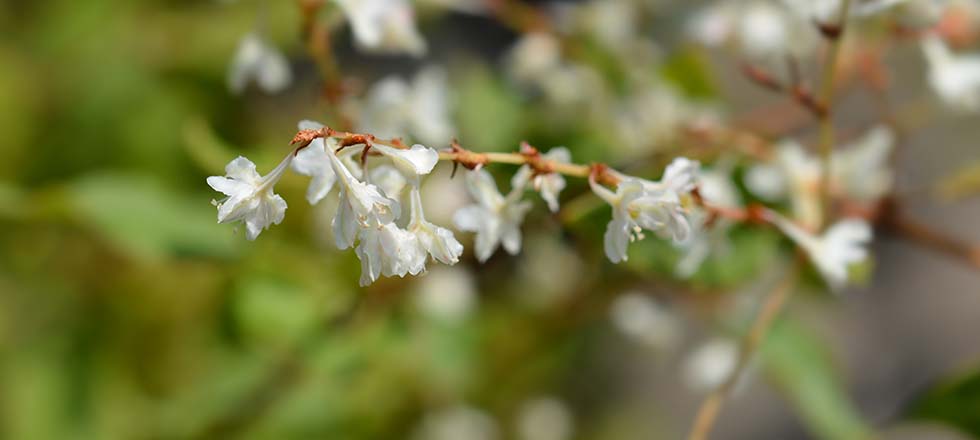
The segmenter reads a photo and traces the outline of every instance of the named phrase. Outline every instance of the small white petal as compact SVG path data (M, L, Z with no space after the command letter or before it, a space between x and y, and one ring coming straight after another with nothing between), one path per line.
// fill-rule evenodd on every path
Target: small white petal
M419 144L415 144L409 149L399 149L379 144L375 144L371 148L390 158L397 168L408 176L415 175L424 175L430 173L438 161L438 152L432 149Z

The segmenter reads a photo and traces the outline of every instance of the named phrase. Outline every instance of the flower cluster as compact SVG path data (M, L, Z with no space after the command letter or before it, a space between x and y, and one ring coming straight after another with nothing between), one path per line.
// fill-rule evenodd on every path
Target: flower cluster
M274 193L274 187L288 169L311 178L306 194L308 203L317 204L336 188L340 200L331 228L338 249L353 248L362 265L361 285L371 284L380 277L417 275L424 271L429 258L448 265L458 263L463 247L450 230L431 223L425 218L420 191L421 177L430 173L439 159L439 152L419 144L407 147L396 141L380 141L370 135L347 135L341 140L321 124L305 120L298 125L302 133L316 133L266 176L259 176L252 161L239 156L226 167L226 176L208 177L209 186L229 196L217 202L219 223L245 222L248 240L253 240L265 229L282 221L287 206L282 197ZM593 168L590 184L594 192L613 207L613 214L605 235L606 256L614 263L627 260L627 243L643 236L644 229L679 242L686 241L692 232L690 194L696 185L700 163L680 157L667 167L660 182L625 175L605 168ZM559 209L559 194L567 186L563 176L551 168L570 164L570 152L561 146L542 154L525 143L520 157L532 157L514 174L508 195L501 194L492 176L479 165L472 165L465 178L467 189L475 202L458 210L452 219L457 229L475 233L475 257L483 263L500 247L513 256L520 251L522 243L521 224L533 205L522 197L528 188L538 191L552 213ZM371 155L383 156L388 162L366 169L366 158ZM403 216L401 200L406 186L408 190L408 215ZM601 171L604 175L603 182L615 184L615 192L599 183L595 176Z
M451 231L428 222L425 218L420 199L420 176L430 173L439 159L437 152L420 144L404 149L368 142L344 148L333 137L319 137L290 155L268 176L261 177L256 173L254 164L243 158L236 159L226 168L227 177L209 177L208 184L230 197L218 203L220 223L244 221L247 227L249 239L255 239L262 230L283 220L286 202L272 190L289 166L297 173L311 177L306 197L311 204L316 204L336 187L339 195L339 205L332 226L336 246L341 249L354 248L362 264L361 285L368 285L383 276L416 275L424 271L429 257L445 264L456 264L463 249ZM368 149L389 159L389 163L376 166L370 171L362 168L354 158L359 154L365 154ZM406 185L410 187L409 215L403 225L398 224L402 211L399 200ZM300 125L301 129L320 129L322 125L304 120Z

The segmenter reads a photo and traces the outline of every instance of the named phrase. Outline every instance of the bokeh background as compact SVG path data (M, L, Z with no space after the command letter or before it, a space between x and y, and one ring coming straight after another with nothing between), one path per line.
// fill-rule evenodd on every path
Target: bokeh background
M520 256L497 255L481 266L471 257L469 235L463 263L413 279L387 279L360 289L357 257L329 246L330 203L313 208L302 202L306 180L291 174L277 188L290 203L286 220L251 243L229 225L217 225L206 178L240 153L267 170L280 160L300 119L335 120L338 110L322 96L319 75L303 44L297 2L134 0L0 1L0 438L273 438L638 439L683 437L706 390L699 386L692 357L712 341L735 341L776 275L792 258L792 247L772 231L739 226L730 233L734 252L708 261L692 279L680 280L671 271L679 256L670 245L654 238L634 244L628 264L612 265L602 254L601 232L609 211L593 202L583 182L570 182L562 215L550 215L539 200L525 225L525 244ZM826 293L812 275L801 286L739 389L724 408L713 438L739 439L844 438L967 438L980 432L980 275L976 269L881 231L873 247L874 263L862 285L837 295ZM503 73L506 51L520 35L491 17L420 7L420 24L430 48L424 59L366 55L354 50L347 28L338 26L332 45L344 75L354 79L354 96L384 75L409 76L425 64L442 64L449 70L457 135L474 151L511 151L523 138L543 148L566 144L579 162L602 160L650 178L687 146L679 142L655 149L624 148L601 122L581 124L582 102L556 109L513 85ZM921 55L913 45L889 54L895 82L893 101L916 104L916 124L904 135L898 182L909 216L967 242L980 242L980 203L966 196L953 200L935 197L934 186L979 158L977 116L949 114L924 97ZM658 1L647 10L641 30L657 47L648 74L768 137L771 119L736 118L750 109L793 107L744 80L731 57L692 46L682 38L683 22L697 3ZM239 39L259 24L289 60L295 79L283 94L231 93L224 80ZM468 197L444 163L427 184L430 217L444 225ZM582 55L607 83L623 82L613 50L583 43ZM842 98L844 132L875 122L866 97L854 92ZM812 139L812 127L803 123L789 134ZM640 310L639 325L622 324L630 309ZM491 168L505 187L509 168Z

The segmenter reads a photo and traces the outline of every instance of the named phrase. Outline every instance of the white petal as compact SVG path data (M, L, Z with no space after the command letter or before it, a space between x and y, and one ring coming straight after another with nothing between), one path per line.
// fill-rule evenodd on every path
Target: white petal
M256 165L248 159L242 156L239 156L227 164L225 170L227 176L236 180L252 184L257 183L261 178L261 177L256 170Z
M318 122L310 120L301 120L297 125L299 130L316 130L320 129L324 127L324 125Z
M408 182L403 174L391 165L383 164L375 167L370 170L370 181L381 189L384 195L395 200L399 200L404 189Z
M411 108L412 133L418 141L434 145L445 145L453 135L455 130L451 121L448 91L449 87L446 72L442 67L430 66L419 71L413 80L413 86Z
M700 163L683 157L679 157L674 159L670 165L666 168L661 182L669 188L680 193L686 193L692 191L697 184L697 177L699 173Z
M619 218L614 218L608 223L606 231L604 235L604 249L606 256L614 263L618 263L627 260L627 249L631 232L630 225L625 219Z
M213 189L222 193L228 196L233 196L237 194L247 193L253 190L253 186L240 181L220 176L209 176L206 181Z
M342 196L332 223L333 232L336 246L340 249L346 249L353 246L359 228L359 224L356 216L350 203L345 200L345 196Z
M291 165L297 173L313 177L307 189L306 198L311 205L316 204L326 196L332 188L336 180L336 175L331 166L324 147L324 141L321 139L316 139L309 145L297 153Z
M438 161L438 154L435 150L416 143L408 150L399 149L379 144L375 144L372 148L380 152L391 159L397 168L408 176L415 175L424 175L430 173Z
M480 169L481 170L471 171L466 174L467 189L473 198L482 206L495 209L502 205L504 201L503 197L500 193L493 178L487 171Z

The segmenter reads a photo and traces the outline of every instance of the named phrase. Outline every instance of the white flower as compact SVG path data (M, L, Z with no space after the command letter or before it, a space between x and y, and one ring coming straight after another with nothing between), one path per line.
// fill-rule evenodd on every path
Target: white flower
M523 184L513 187L510 193L505 197L499 192L491 175L482 169L467 173L466 180L468 190L477 203L463 207L454 216L454 223L459 230L476 232L475 253L479 262L485 262L501 244L509 254L515 255L520 251L522 238L520 226L531 207L530 202L520 200L524 188Z
M746 2L717 2L696 14L687 25L688 32L700 42L709 46L720 46L733 40L744 54L758 61L779 62L772 67L782 67L782 61L786 55L804 56L810 53L819 45L819 34L808 18L809 8L792 7L765 0L757 0Z
M353 246L359 230L363 228L375 228L393 221L400 215L400 207L397 201L383 195L377 186L359 181L350 172L333 152L333 145L337 141L330 139L327 143L327 156L340 184L340 199L338 209L332 225L337 246L342 250Z
M675 245L682 250L682 255L675 268L675 273L681 277L689 277L693 275L707 258L711 255L730 251L730 244L727 233L733 222L723 218L714 219L714 223L709 230L704 224L710 217L706 211L698 209L691 214L692 233L690 239ZM710 170L700 170L698 177L699 182L698 189L703 200L714 206L726 208L738 208L743 204L731 177L730 165L721 164Z
M637 292L629 292L616 298L610 309L610 313L614 326L623 334L656 349L668 349L676 345L680 336L680 324L677 318L672 315L664 308L644 294Z
M980 110L980 55L975 54L957 55L951 52L944 42L936 35L929 35L922 39L922 47L929 65L928 80L930 85L939 96L945 104L955 109L966 111L975 111Z
M561 66L561 50L559 41L549 33L541 32L530 32L521 37L518 41L510 50L507 56L507 65L509 73L514 79L524 82L535 82L549 77L551 73Z
M663 237L670 237L675 241L684 241L692 230L680 198L695 186L698 163L684 158L678 158L666 169L662 182L654 182L628 176L622 175L615 193L600 185L590 178L590 185L595 193L613 207L613 213L604 236L604 248L607 256L614 264L627 260L627 245L634 240L643 238L642 230L646 229L654 232Z
M729 378L736 368L738 357L738 347L734 341L727 339L715 339L705 343L689 355L685 362L685 379L689 387L696 390L708 390L716 388Z
M773 223L806 252L810 259L832 289L837 290L846 284L848 277L848 267L853 264L859 263L865 260L867 256L867 251L866 247L872 237L872 229L865 220L853 219L842 220L829 227L822 235L818 237L806 231L791 221L773 213Z
M262 90L268 93L276 93L286 89L292 80L292 74L286 57L273 47L267 44L255 33L249 33L243 37L239 45L229 70L227 79L230 90L235 93L243 92L250 80L254 80Z
M716 2L696 12L694 16L685 24L686 32L699 42L708 46L714 47L723 45L733 34L734 22L734 5L730 2Z
M494 419L482 410L464 405L457 405L426 414L420 425L416 430L412 438L416 440L495 440L500 437L499 430Z
M408 181L402 172L392 165L386 164L380 164L372 168L369 172L366 181L377 186L386 197L396 200L401 200L402 195L404 188L408 185Z
M416 27L414 12L410 3L406 0L336 0L348 18L358 46L368 51L384 53L402 53L418 56L424 55L426 51L426 43Z
M400 78L394 76L383 78L368 92L360 118L358 130L371 133L381 137L396 137L408 133L416 140L429 144L445 144L453 136L455 129L451 120L447 73L441 68L433 66L420 70L413 79L411 84Z
M860 138L846 146L834 151L831 160L831 168L833 184L842 193L855 200L865 202L876 201L886 195L891 189L894 178L893 173L889 166L889 159L894 145L895 137L891 130L884 126L877 126Z
M428 222L425 218L422 205L420 191L417 185L411 189L411 220L407 229L417 237L418 243L425 252L437 261L450 265L457 264L464 247L457 241L451 231Z
M415 235L398 227L392 222L383 223L372 221L372 223L360 229L358 235L359 242L355 251L361 262L362 272L360 279L360 286L366 286L377 280L380 275L389 276L403 276L407 274L417 275L423 271L426 256L422 252Z
M266 176L259 175L253 162L241 156L231 161L225 168L226 177L212 176L207 178L207 183L215 190L224 193L227 197L218 203L218 223L224 223L243 221L246 226L246 236L248 240L253 240L265 229L274 224L278 224L282 221L287 205L284 199L274 192L274 187L286 170L293 157L291 153L272 171Z
M757 165L749 169L746 175L746 185L754 194L769 201L777 201L789 196L792 207L794 219L809 228L816 228L822 223L822 213L820 205L820 187L823 174L820 159L808 153L803 146L792 140L785 140L778 144L774 163ZM845 197L856 202L875 202L890 191L893 181L893 175L888 160L894 145L894 136L888 128L879 126L852 142L833 151L831 158L830 190L832 194Z
M517 172L511 182L525 182L530 180L534 189L540 192L541 197L546 201L550 211L557 212L559 208L558 195L566 187L566 182L564 178L560 173L554 172L543 174L537 174L532 177L533 171L529 165L523 165ZM542 155L542 158L548 160L559 163L569 163L571 159L571 155L567 148L563 147L551 148L548 153ZM518 186L512 183L512 186Z
M430 317L452 322L461 320L468 316L476 307L478 301L476 284L472 272L465 268L450 268L438 267L427 272L427 274L419 280L415 294L416 304L421 311Z
M574 432L574 419L568 407L559 399L552 397L537 397L522 404L518 417L517 428L519 440L563 440L572 439Z

